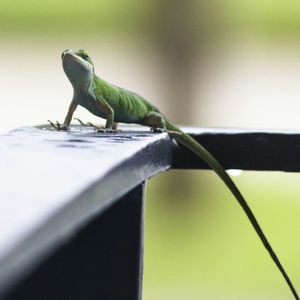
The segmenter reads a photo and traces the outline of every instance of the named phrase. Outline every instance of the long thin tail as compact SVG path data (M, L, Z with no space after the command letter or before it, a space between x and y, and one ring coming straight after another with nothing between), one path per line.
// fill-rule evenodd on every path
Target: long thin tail
M241 206L248 218L259 237L272 259L284 278L296 300L300 300L300 299L290 279L271 246L267 239L258 222L252 211L244 198L235 184L225 170L217 160L200 144L194 139L190 136L181 131L179 128L167 121L166 122L166 129L175 140L186 147L197 155L205 162L216 172L232 193L235 197Z

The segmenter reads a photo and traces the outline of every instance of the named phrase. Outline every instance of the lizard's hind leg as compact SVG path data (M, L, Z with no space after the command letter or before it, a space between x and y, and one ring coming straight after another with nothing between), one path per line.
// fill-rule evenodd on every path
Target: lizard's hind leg
M151 127L151 131L156 132L161 132L165 131L166 124L164 118L160 113L153 111L147 114L143 120L142 124L146 126L147 126Z

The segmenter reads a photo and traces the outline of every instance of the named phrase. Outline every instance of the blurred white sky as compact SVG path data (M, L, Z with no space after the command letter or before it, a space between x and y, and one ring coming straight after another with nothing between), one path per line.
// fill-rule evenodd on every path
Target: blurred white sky
M228 51L224 53L219 61L215 61L206 85L204 81L202 84L204 112L198 111L201 118L202 123L208 126L250 127L253 128L281 128L300 129L300 123L299 117L300 105L300 50L298 46L286 45L284 43L272 44L265 44L261 42L258 44L237 44ZM201 93L200 86L197 93ZM198 101L195 95L194 101ZM195 109L197 109L197 104L195 103Z

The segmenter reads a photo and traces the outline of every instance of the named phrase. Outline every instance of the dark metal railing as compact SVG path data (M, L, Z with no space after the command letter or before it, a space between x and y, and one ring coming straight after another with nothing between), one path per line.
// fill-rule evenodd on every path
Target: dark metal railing
M204 169L208 167L187 150L174 145L166 133L150 133L149 129L140 127L127 127L119 134L95 133L90 128L75 126L69 133L52 131L46 126L36 128L22 128L0 135L0 170L1 174L0 199L1 206L0 231L0 299L7 300L34 299L73 299L141 299L142 262L143 258L143 213L144 181L161 172L171 168L197 168ZM193 128L184 129L190 133L214 154L226 169L300 171L300 166L300 134L293 132L233 130Z

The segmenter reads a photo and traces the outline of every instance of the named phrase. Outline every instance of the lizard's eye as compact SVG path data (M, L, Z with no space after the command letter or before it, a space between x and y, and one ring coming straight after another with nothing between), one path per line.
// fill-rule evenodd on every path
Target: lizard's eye
M88 56L87 52L85 50L81 49L80 48L79 52L81 56Z
M78 55L85 60L87 60L88 62L89 57L86 51L82 49L81 48L78 52Z
M85 54L83 54L82 57L84 60L89 61L89 56Z

